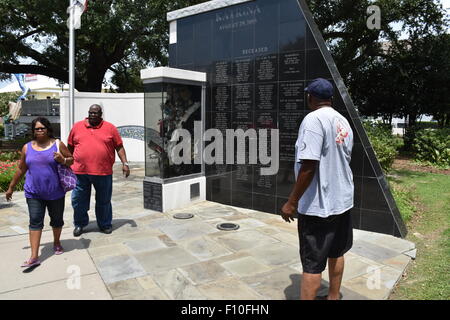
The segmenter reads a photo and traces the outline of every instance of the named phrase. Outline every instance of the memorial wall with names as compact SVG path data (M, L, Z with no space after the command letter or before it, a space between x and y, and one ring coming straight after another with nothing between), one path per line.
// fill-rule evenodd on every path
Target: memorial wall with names
M278 214L294 185L294 162L295 144L301 120L310 112L306 105L304 89L310 81L318 77L329 79L337 87L329 67L330 62L325 59L323 52L325 45L319 45L317 34L311 28L311 21L306 18L301 5L298 0L255 0L177 19L177 41L169 46L169 63L170 67L206 72L208 76L206 100L206 129L213 128L221 130L225 136L225 129L279 129L279 169L277 174L272 176L261 176L260 171L262 164L215 164L206 166L207 184L207 200ZM348 119L354 132L355 144L351 165L354 174L355 192L355 207L352 211L353 223L356 228L400 235L398 217L391 211L395 204L385 184L381 170L354 107L342 99L340 92L336 89L333 107ZM251 143L247 138L245 146L247 153Z

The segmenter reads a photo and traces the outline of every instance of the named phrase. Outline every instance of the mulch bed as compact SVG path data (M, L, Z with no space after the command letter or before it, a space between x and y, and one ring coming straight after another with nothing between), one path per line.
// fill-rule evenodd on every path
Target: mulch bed
M418 164L416 163L410 158L402 156L399 156L397 159L396 158L392 167L397 170L407 170L420 172L431 173L436 173L441 174L450 175L450 169L442 169L431 166L427 166Z

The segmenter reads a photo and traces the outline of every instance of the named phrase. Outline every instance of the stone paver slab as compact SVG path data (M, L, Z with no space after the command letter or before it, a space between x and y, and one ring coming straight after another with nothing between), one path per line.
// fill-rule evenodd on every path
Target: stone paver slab
M252 230L248 230L246 231L234 232L228 233L224 233L224 235L219 235L216 239L219 243L234 251L247 250L253 248L257 246L262 246L271 244L279 241L271 237L265 235L259 232Z
M364 275L365 278L370 279L375 286L380 286L392 290L397 282L401 279L403 272L397 269L387 266L373 271L369 273ZM378 279L380 282L378 285Z
M403 254L401 254L397 256L389 259L383 260L382 263L387 266L389 266L398 270L403 271L404 271L411 261L411 258Z
M180 300L205 300L206 296L200 293L200 291L191 283L179 272L176 270L168 270L170 271L159 274L154 275L155 280L163 290L171 299Z
M146 238L142 238L128 241L124 242L124 246L125 245L134 253L149 251L155 250L168 247L157 237L148 237Z
M399 253L390 249L372 244L363 240L355 240L352 249L349 251L356 254L378 262L397 256Z
M240 277L247 276L254 274L262 273L271 270L271 268L259 262L253 257L243 257L235 260L222 263L221 266L233 273L235 275Z
M231 275L232 274L214 261L207 261L179 268L178 271L186 277L191 283L195 285L217 280Z
M258 220L253 218L249 218L246 216L245 216L241 219L231 219L231 218L227 221L232 222L233 222L239 225L240 229L241 230L245 230L252 229L260 227L264 227L268 225Z
M192 223L188 222L190 223L185 223L177 225L165 226L161 226L160 229L162 231L173 240L176 241L192 238L198 237L209 233L213 233L217 231L216 229L205 223Z
M113 299L132 293L135 294L145 290L142 287L135 278L131 279L130 279L114 282L107 285L109 291Z
M344 281L359 277L371 272L374 270L379 269L383 267L383 265L366 259L357 258L353 256L345 257L345 263L344 268L343 281ZM322 277L325 281L329 281L328 264L326 270L323 272Z
M111 245L101 246L89 248L88 251L91 256L96 259L101 258L99 257L118 255L126 255L130 254L130 251L122 244L113 244Z
M194 214L199 216L205 219L222 218L224 217L233 215L236 211L232 209L230 209L219 207L208 207L210 208L200 209L193 211Z
M275 300L289 300L298 299L299 295L299 283L300 275L290 268L282 267L266 273L245 277L240 280L244 282L266 299Z
M179 244L187 251L198 259L203 261L215 258L226 255L231 254L232 252L216 242L212 240L207 237L203 237L199 238L186 240Z
M254 257L259 261L267 265L274 266L279 266L287 264L291 264L299 260L300 258L298 249L294 247L284 243L279 242L262 246L259 246L248 251L249 254Z
M263 297L250 288L243 282L235 278L231 277L224 279L198 286L199 291L205 296L209 299L216 300L259 300L263 299Z
M119 281L139 277L145 275L146 273L145 269L141 265L135 257L128 255L118 255L102 258L100 258L96 264L100 274L103 278L104 282L108 284Z
M342 282L342 286L345 288L358 293L358 294L363 296L371 300L382 300L387 299L391 291L390 289L382 285L376 286L373 281L363 276L359 276L361 277L354 278L350 280Z
M148 252L139 253L135 255L136 259L140 262L147 272L152 274L167 270L172 269L186 265L196 263L200 261L194 257L181 248L177 247L170 247Z

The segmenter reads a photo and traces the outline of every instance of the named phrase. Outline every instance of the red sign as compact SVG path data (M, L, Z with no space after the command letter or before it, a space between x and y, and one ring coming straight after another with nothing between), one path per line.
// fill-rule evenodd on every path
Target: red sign
M38 80L37 77L39 75L35 74L26 74L25 77L25 82L37 81Z

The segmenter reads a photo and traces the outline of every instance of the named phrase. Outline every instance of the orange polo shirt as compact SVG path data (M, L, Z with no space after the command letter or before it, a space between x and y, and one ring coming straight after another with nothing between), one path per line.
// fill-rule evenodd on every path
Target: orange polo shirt
M115 161L115 156L116 148L123 145L123 143L117 128L112 124L103 120L98 126L92 128L87 119L75 123L68 137L68 145L71 145L74 149L73 155L74 159L74 163L71 167L75 174L104 175L111 175L113 172L112 168Z

